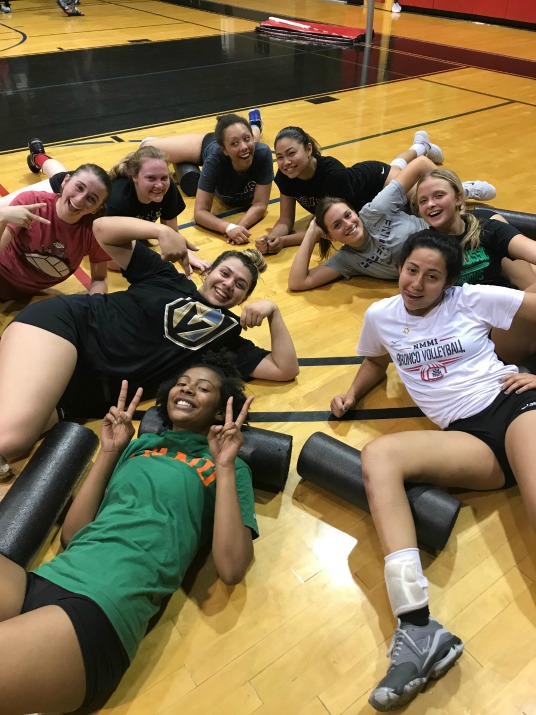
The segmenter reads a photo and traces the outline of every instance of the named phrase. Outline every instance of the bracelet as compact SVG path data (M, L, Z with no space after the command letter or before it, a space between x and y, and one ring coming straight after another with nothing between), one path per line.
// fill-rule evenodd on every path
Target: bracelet
M228 235L229 235L229 231L230 231L238 227L238 225L237 224L229 223L226 228L225 230L225 234Z

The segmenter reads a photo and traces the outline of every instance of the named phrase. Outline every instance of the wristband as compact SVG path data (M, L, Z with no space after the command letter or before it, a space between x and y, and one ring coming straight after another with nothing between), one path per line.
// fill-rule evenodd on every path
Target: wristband
M225 230L225 234L228 235L229 235L229 231L230 231L238 227L238 225L237 224L229 223L226 228Z

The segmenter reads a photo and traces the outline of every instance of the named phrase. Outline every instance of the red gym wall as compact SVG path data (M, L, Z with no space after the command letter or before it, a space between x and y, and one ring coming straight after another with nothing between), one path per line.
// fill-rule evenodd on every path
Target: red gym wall
M402 7L406 6L426 8L438 11L445 11L446 14L451 13L465 14L484 18L498 18L520 22L536 23L536 0L399 0Z

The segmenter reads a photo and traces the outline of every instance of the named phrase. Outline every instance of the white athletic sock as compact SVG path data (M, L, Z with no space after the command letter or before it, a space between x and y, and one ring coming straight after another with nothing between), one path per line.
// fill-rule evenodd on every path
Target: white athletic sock
M395 616L424 607L428 604L428 581L423 573L418 548L408 548L391 553L385 557L385 579L391 607Z
M410 150L412 150L416 152L417 156L420 156L426 154L430 147L424 144L420 143L416 144L413 144L410 148Z

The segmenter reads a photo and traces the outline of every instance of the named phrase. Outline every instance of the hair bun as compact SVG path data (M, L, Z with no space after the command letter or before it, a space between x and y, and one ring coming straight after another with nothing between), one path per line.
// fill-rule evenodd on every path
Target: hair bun
M266 262L262 254L256 249L252 248L249 248L245 250L244 249L243 254L249 258L256 268L259 274L264 272L266 270L267 266Z

